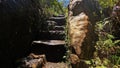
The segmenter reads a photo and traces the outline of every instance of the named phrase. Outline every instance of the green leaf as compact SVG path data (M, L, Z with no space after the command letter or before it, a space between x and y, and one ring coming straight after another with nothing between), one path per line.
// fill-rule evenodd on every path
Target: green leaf
M115 37L113 35L109 34L107 34L107 37L110 39L114 39Z
M107 67L103 65L101 66L96 66L96 68L107 68Z
M118 66L120 62L120 57L119 57L116 63Z
M91 64L91 62L89 61L85 61L86 64Z
M105 58L104 59L103 64L106 65L108 65L109 64L109 60Z
M109 46L113 45L113 41L110 39L106 40L105 40L103 45L108 45Z
M116 44L120 43L120 40L116 40L115 42L114 40L114 44Z
M118 66L116 65L114 65L113 68L118 68Z

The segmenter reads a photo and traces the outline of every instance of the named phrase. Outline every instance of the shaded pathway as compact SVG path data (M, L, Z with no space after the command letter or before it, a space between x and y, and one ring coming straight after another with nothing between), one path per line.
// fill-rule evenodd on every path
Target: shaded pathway
M32 55L30 54L29 56L24 59L22 59L22 64L20 66L24 68L44 68L42 67L47 68L68 68L66 63L64 61L66 60L62 57L65 56L66 51L65 44L65 40L64 42L65 36L65 29L64 31L66 21L64 16L62 15L58 15L60 16L54 16L49 18L46 22L49 26L49 31L43 31L39 33L38 37L39 39L32 42L32 44L31 51ZM46 55L44 56L40 57L42 56L40 55ZM44 60L41 60L42 59Z

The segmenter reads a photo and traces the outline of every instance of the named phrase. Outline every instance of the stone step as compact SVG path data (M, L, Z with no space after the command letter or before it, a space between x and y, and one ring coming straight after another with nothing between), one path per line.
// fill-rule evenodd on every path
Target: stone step
M52 40L50 39L55 40L64 40L65 38L65 31L61 30L57 31L59 30L53 30L49 31L48 32L46 31L40 32L38 38L44 40L49 39L47 40Z
M56 25L60 26L65 25L66 19L65 17L50 17L49 20L52 21L56 22Z
M53 26L55 27L51 30L57 30L64 31L65 30L65 26Z
M32 45L31 49L32 47L31 51L32 53L37 54L45 54L46 56L47 61L54 62L58 62L66 60L62 57L65 55L66 51L65 45L65 41L61 40L40 40L38 41L33 41Z
M40 40L38 41L33 41L32 44L40 44L51 45L55 45L53 46L58 45L65 45L65 41L61 40Z
M65 33L65 31L61 30L51 30L48 32L53 33Z
M54 15L51 17L64 17L66 16L61 14L59 15Z
M53 29L57 30L58 29L59 30L60 29L64 30L65 25L59 25L59 23L51 20L47 20L46 23L48 26L47 28L50 30L52 29L53 31Z

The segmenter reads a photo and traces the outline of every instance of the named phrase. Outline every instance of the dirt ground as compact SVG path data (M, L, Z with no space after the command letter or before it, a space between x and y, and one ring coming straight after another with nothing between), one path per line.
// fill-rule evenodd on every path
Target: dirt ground
M63 62L59 63L61 62L57 63L55 63L47 62L45 66L45 68L70 68L67 66L69 65Z

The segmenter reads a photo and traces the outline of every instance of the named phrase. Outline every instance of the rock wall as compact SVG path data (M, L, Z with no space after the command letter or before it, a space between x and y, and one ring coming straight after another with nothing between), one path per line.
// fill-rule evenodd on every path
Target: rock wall
M32 33L34 32L35 34L36 30L36 26L39 22L40 24L41 19L43 15L41 15L43 11L42 10L40 7L39 0L34 0L36 1L32 0L0 0L0 60L2 63L1 65L0 63L1 68L14 68L13 66L16 59L20 58L28 54L30 49L31 43L33 38Z
M76 54L79 58L81 61L81 59L84 60L89 59L93 57L93 53L95 49L94 48L95 42L96 44L97 36L94 31L94 28L96 21L100 19L99 5L97 1L93 0L71 0L69 5L68 8L69 12L68 17L69 15L68 22L69 32L70 42L70 46L73 48L72 53ZM73 64L73 68L87 68L87 65L84 65L84 62L80 62L80 63Z

